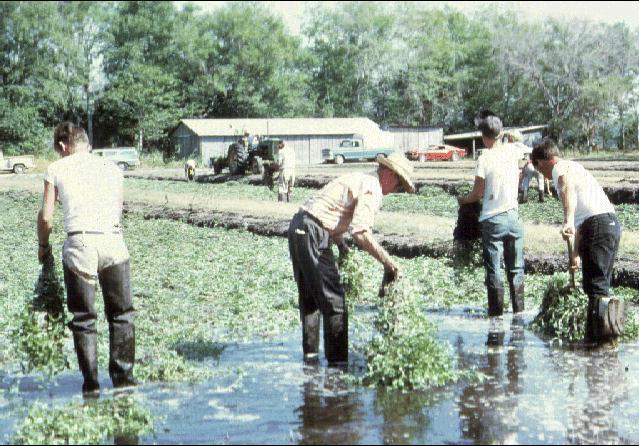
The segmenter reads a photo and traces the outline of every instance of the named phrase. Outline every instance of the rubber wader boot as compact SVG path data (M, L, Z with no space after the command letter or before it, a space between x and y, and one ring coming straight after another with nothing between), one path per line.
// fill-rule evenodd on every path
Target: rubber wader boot
M502 346L504 342L505 334L502 317L491 317L489 321L489 330L486 345L496 347Z
M290 202L290 192L286 194L286 202Z
M520 202L522 204L527 203L528 197L528 193L527 191L523 191L522 196Z
M488 317L498 316L502 316L503 314L504 288L501 287L497 288L488 288Z
M539 202L543 203L544 201L544 193L543 191L539 191L538 195L539 197Z
M100 273L99 277L105 300L105 307L109 324L110 346L109 373L115 388L134 386L136 382L133 376L133 369L135 358L135 331L133 322L135 313L133 308L129 280L129 262L107 268Z
M523 283L516 287L513 284L511 280L509 280L509 288L512 305L513 315L525 311L524 296L524 285Z
M278 193L278 202L282 202L285 201L285 194L281 193Z
M593 312L593 338L597 341L603 341L612 339L623 335L624 331L624 325L626 317L626 308L623 300L606 296L595 297Z
M98 380L98 368L97 345L97 333L78 332L73 334L73 338L79 366L84 379L82 390L84 394L97 394L100 388Z

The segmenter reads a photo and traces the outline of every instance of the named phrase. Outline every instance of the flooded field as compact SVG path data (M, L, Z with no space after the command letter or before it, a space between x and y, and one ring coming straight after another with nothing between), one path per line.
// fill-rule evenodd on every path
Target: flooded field
M352 353L348 372L327 367L323 360L318 364L303 364L299 332L288 333L276 341L226 345L218 360L208 360L208 367L227 370L227 375L196 384L152 384L140 386L135 392L136 402L151 412L155 421L154 432L137 438L115 437L115 441L147 443L240 444L273 443L297 444L316 443L538 443L635 444L639 439L638 416L639 376L635 365L639 362L639 348L633 344L588 351L554 347L526 329L521 321L506 316L501 322L489 321L480 309L458 309L428 313L439 329L438 337L449 345L460 368L477 368L484 377L480 381L463 382L437 389L404 393L356 387L349 384L347 373L358 373L363 365L361 356ZM79 398L80 374L64 373L53 383L42 386L28 377L18 383L6 375L2 377L0 432L4 441L10 441L15 424L24 416L25 408L36 399L58 406ZM108 379L102 375L102 386L109 388ZM107 389L102 398L113 397ZM526 313L525 322L530 320L532 313Z

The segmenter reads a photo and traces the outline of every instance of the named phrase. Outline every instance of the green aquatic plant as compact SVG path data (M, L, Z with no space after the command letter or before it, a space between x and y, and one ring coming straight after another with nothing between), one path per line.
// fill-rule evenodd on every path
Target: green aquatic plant
M415 389L443 385L459 378L454 369L451 353L435 337L436 329L423 312L423 304L416 289L405 279L400 279L388 286L385 295L379 302L379 312L374 321L377 332L365 349L367 361L367 371L360 380L364 385L375 386L383 386L395 389Z
M586 311L588 302L587 297L578 287L573 289L568 288L569 280L567 273L559 273L552 276L548 281L539 313L531 324L531 328L544 334L558 338L565 341L574 342L581 340L585 336Z
M35 370L43 373L48 376L55 376L69 367L65 352L65 342L66 338L65 327L64 298L64 288L56 270L54 259L50 250L44 259L41 272L36 283L32 298L28 300L16 318L17 323L11 333L11 337L18 348L21 366L24 373L29 373Z
M587 313L588 297L580 287L569 288L569 277L567 273L557 273L548 279L539 313L530 325L532 329L546 335L554 337L566 342L577 342L584 339ZM639 338L639 315L636 310L630 309L627 314L622 340L633 340ZM619 288L615 290L615 296L628 302L632 301L636 294L635 290Z
M342 284L344 288L347 303L354 305L359 302L363 291L364 276L361 264L353 248L347 254L341 255L340 254L338 263Z
M15 444L101 444L110 437L125 438L127 443L137 443L135 437L152 431L153 423L151 413L143 407L131 396L125 396L104 400L97 400L82 402L75 402L59 408L52 408L42 403L37 402L33 404L24 420L20 425L13 439Z

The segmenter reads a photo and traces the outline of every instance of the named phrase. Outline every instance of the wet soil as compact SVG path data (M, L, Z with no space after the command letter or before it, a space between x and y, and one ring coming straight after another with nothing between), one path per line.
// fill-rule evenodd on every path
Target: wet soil
M211 210L183 209L171 208L143 203L126 202L123 212L142 216L146 219L167 219L185 222L200 227L217 227L246 230L257 235L286 237L290 221L264 217L260 218L225 212ZM404 235L375 233L376 238L379 242L390 254L405 258L412 258L420 256L435 257L453 257L453 241L448 241L430 244L420 242L409 236ZM566 257L557 255L537 256L525 255L525 273L552 274L556 272L566 271ZM616 261L612 282L612 286L625 286L639 289L639 260L627 258L621 258Z

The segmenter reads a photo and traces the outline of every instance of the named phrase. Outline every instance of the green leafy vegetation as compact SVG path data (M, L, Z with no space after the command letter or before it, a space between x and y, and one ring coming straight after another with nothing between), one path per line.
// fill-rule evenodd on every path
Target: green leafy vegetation
M17 444L99 444L113 437L124 439L128 443L137 443L136 437L152 430L153 424L150 412L142 407L133 397L127 396L106 399L72 403L60 408L51 408L41 403L35 403L30 409L28 414L19 427L13 441Z
M389 387L395 389L412 389L443 385L457 379L458 375L454 369L451 353L435 337L436 329L423 312L423 306L417 289L403 278L388 286L386 294L379 302L379 312L374 321L377 333L364 349L367 360L367 372L361 379L362 384Z
M548 279L547 284L539 314L531 324L531 328L544 334L558 339L564 342L574 343L583 340L585 335L586 317L588 302L588 297L580 287L569 288L569 275L565 273L557 273ZM623 340L636 340L639 336L639 312L634 309L629 309L624 332ZM636 298L636 290L624 288L619 288L614 291L615 296L622 299L627 303Z

